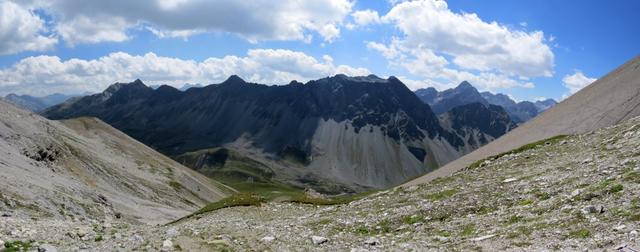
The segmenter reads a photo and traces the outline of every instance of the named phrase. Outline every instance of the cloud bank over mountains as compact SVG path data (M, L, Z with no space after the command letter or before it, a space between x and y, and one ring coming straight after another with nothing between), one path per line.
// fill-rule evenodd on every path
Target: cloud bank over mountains
M267 84L286 84L293 80L306 81L340 73L350 75L366 75L371 72L364 68L355 68L344 65L335 65L332 58L326 54L322 59L317 59L304 53L290 50L254 49L248 51L246 57L228 56L219 58L211 57L199 62L198 61L159 56L153 53L149 53L142 55L133 55L123 52L116 52L94 60L71 59L63 60L56 56L45 56L29 57L20 61L10 68L0 70L0 93L16 92L39 95L43 95L53 92L65 93L98 92L115 82L128 82L137 78L156 84L167 84L179 87L187 83L197 83L208 84L221 82L235 73L249 81Z
M366 47L370 53L380 55L386 62L390 74L397 75L413 89L433 86L440 89L452 87L467 79L482 90L517 88L535 88L535 79L554 76L555 56L552 50L555 37L538 30L528 31L527 26L502 24L482 18L474 13L452 11L446 2L434 0L390 1L386 14L369 8L358 9L354 0L266 1L186 0L94 1L72 0L0 0L0 38L0 55L10 55L23 52L43 52L40 56L26 57L0 70L0 93L15 92L34 94L44 87L61 92L82 92L99 90L110 83L140 78L147 81L180 85L189 82L207 84L222 80L232 73L252 81L271 84L280 84L295 80L303 81L338 73L354 75L371 73L370 69L333 62L331 51L318 53L326 45L341 40L345 33L383 27L395 32L363 41L347 41L353 46ZM199 61L176 57L166 57L159 51L134 53L118 50L94 59L61 58L51 51L59 47L71 48L85 44L116 43L135 40L141 31L147 31L158 39L179 37L185 39L202 34L223 34L237 36L253 44L271 41L299 43L303 46L260 46L248 49L246 55L231 54ZM572 94L579 89L580 75L563 83ZM304 47L314 47L312 53Z

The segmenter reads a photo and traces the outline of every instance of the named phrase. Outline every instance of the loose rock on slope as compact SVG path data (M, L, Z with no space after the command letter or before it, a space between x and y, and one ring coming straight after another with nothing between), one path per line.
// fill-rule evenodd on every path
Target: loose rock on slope
M127 225L119 221L102 231L102 241L84 240L59 234L74 231L82 223L57 221L8 218L0 224L0 239L7 241L33 239L40 243L51 243L63 250L86 247L96 250L158 250L162 248L168 230L172 230L172 245L187 251L208 251L216 249L249 250L302 250L306 251L325 250L347 251L370 250L434 251L451 250L519 251L524 250L611 250L619 247L639 249L640 192L640 118L635 118L623 124L587 134L556 138L532 144L515 151L478 163L451 176L438 179L426 184L379 192L366 198L344 205L332 206L317 206L288 203L267 203L259 207L240 207L221 209L164 226ZM319 246L313 236L327 238ZM581 211L595 205L596 211ZM268 242L264 242L264 237L278 237ZM15 234L5 235L17 229Z

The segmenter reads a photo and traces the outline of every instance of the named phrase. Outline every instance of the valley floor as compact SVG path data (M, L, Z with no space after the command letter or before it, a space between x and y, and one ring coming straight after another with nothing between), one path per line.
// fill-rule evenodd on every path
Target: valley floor
M636 118L620 125L584 135L560 137L526 146L516 151L477 164L452 176L436 180L428 184L384 191L344 205L330 206L318 206L289 203L267 203L259 207L238 207L222 209L163 226L151 226L123 223L118 220L100 221L24 220L11 217L0 217L0 239L6 243L20 241L35 248L47 244L60 250L119 251L125 250L154 251L266 250L277 251L367 251L482 250L486 251L507 250L621 250L631 251L640 249L640 119Z

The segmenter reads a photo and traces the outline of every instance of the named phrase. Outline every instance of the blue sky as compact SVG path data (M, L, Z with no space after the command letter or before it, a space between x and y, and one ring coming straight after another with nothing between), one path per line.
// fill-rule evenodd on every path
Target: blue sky
M333 0L287 1L257 1L247 4L236 1L161 0L121 1L82 1L78 0L26 1L0 0L0 15L10 17L0 22L0 95L11 92L41 95L56 92L68 93L97 92L118 81L126 82L139 78L149 84L165 84L181 86L185 83L218 83L231 74L237 74L248 80L268 84L285 84L294 79L304 81L340 73L353 75L373 73L380 76L397 75L412 89L430 86L442 89L454 86L462 80L468 80L481 90L506 93L519 100L532 100L544 97L561 100L640 53L640 36L636 31L638 22L632 11L640 9L640 2L630 0L608 1L605 5L600 1L512 1L502 0L466 1L369 1Z

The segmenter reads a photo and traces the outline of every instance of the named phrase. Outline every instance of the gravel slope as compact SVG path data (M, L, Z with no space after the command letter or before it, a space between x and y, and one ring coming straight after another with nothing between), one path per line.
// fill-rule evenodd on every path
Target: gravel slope
M9 217L0 222L0 239L10 241L34 239L41 246L46 243L65 251L83 249L94 251L164 250L169 251L207 251L223 249L241 251L434 251L481 250L488 251L591 250L640 249L640 117L619 125L580 135L561 137L531 145L518 151L482 163L430 183L384 191L346 205L330 206L316 206L285 203L270 203L257 207L239 207L222 209L165 226L131 225L118 220L75 221L25 220Z
M201 207L208 202L225 197L231 190L216 182L192 171L136 141L95 118L82 118L58 122L50 120L0 101L0 213L26 218L84 219L91 218L111 218L118 216L134 222L159 223L174 219Z

